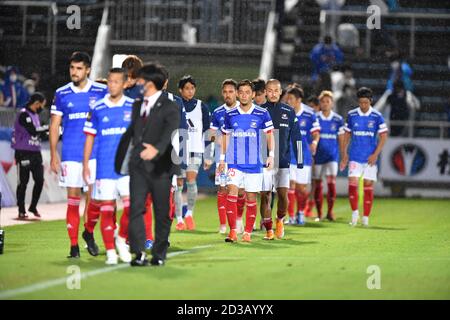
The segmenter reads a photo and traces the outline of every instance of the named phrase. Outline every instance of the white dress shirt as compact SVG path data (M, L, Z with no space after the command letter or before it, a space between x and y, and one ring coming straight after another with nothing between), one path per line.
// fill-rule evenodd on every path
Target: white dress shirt
M150 114L150 110L152 109L156 102L158 100L162 93L162 91L157 91L157 92L150 96L144 98L143 102L141 106L141 110L140 115L145 117L149 115Z

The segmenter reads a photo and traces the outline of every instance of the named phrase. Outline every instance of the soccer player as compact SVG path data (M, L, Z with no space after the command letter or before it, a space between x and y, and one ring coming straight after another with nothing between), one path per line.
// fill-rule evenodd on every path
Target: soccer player
M308 198L308 193L307 188L311 181L311 173L312 157L316 152L317 147L320 137L320 125L314 113L304 107L301 103L302 91L298 88L292 88L287 91L287 100L289 105L294 108L300 129L302 142L303 167L298 169L297 162L297 158L294 152L291 153L290 179L295 181L295 185L298 213L297 211L296 223L300 225L305 225L305 210Z
M336 197L336 178L338 170L338 157L340 149L339 146L343 143L344 135L344 122L342 117L336 113L332 111L333 105L333 93L330 91L322 91L319 96L320 106L321 110L317 117L321 128L320 135L320 139L314 159L313 176L314 182L314 197L318 216L315 221L321 221L322 217L323 188L322 183L323 176L326 176L327 184L328 188L327 193L327 198L328 208L326 218L330 221L335 221L333 210L334 204Z
M217 204L220 224L219 233L224 234L226 233L226 225L227 221L226 208L227 195L226 182L221 181L221 171L219 171L219 166L221 150L221 139L222 141L221 131L224 121L225 113L238 106L239 102L237 100L237 82L232 79L227 79L222 82L222 95L225 103L221 106L215 109L211 116L210 130L216 135L211 137L211 140L215 142L215 160L217 165L215 179L215 184L218 188L217 195ZM241 224L243 227L242 220L243 207L245 206L245 193L243 197L241 191L241 196L237 198L243 198L243 200L244 204L238 204L237 221L240 217Z
M101 230L107 257L106 264L111 265L119 263L115 247L117 247L120 258L123 262L128 263L132 260L125 241L128 237L129 208L130 204L129 176L122 176L117 174L114 169L115 155L122 135L131 123L132 105L134 100L125 96L123 92L127 77L125 70L121 68L114 68L109 71L108 80L108 94L96 103L84 127L84 131L87 136L85 141L83 163L83 176L86 182L90 181L89 161L95 141L100 151L97 155L96 179L93 190L92 198L100 208ZM121 197L123 204L123 212L120 222L120 228L116 241L114 241L116 202L117 194ZM88 224L91 233L95 225L91 219Z
M124 91L125 96L135 99L142 96L142 86L137 83L137 76L139 69L143 67L143 62L138 56L134 55L129 55L122 63L122 68L126 70L127 76L127 81L125 87L125 93Z
M362 86L357 92L358 102L359 106L348 113L347 120L344 128L345 132L344 142L341 146L341 156L340 169L344 170L348 163L349 169L349 198L352 211L352 218L351 225L356 226L359 220L358 199L358 181L362 176L364 183L364 211L362 219L362 226L369 226L369 218L373 203L374 193L373 186L377 179L377 160L387 139L387 134L388 130L386 124L382 115L371 106L373 93L371 89Z
M201 163L205 148L205 144L204 133L209 129L210 123L210 116L208 107L200 100L194 98L196 91L196 81L192 76L186 75L181 78L178 84L179 90L186 113L188 128L187 153L188 164L186 169L182 171L182 176L177 178L177 189L175 193L175 206L177 221L176 230L195 230L195 223L193 218L194 212L194 208L198 193L197 183L196 180ZM184 221L182 215L182 190L184 182L184 178L186 178L187 190L187 210ZM212 166L212 159L205 159L204 168L206 171Z
M240 106L226 112L222 131L224 135L222 141L222 151L220 158L219 171L224 172L226 163L228 167L227 173L228 177L227 186L228 191L226 209L230 231L225 242L237 242L236 222L237 210L237 199L239 186L243 185L245 190L247 207L245 231L242 238L243 242L250 242L257 211L256 199L262 185L262 171L263 165L261 151L261 131L265 132L269 154L265 164L269 170L273 168L274 156L273 124L268 111L253 104L255 93L253 83L248 80L241 80L237 87Z
M51 108L51 121L49 135L51 158L51 170L56 173L60 172L60 186L67 188L68 203L66 220L71 246L69 258L79 258L78 233L80 220L79 209L81 190L85 185L82 174L83 149L86 137L83 131L85 121L96 102L104 97L107 92L107 86L90 81L88 77L90 71L91 59L87 53L81 52L74 52L70 58L70 83L56 90L53 104ZM88 187L89 191L86 195L87 219L85 217L85 230L82 235L88 246L88 252L92 255L98 255L98 248L94 240L93 233L88 231L86 227L90 222L90 213L100 210L95 204L88 204L92 188L91 184L95 181L96 158L96 149L95 145L89 164L91 172L91 179ZM57 150L57 145L59 138L61 125L63 129L62 138L62 156L60 160Z
M274 240L274 234L272 225L271 194L274 187L278 195L277 208L277 215L275 235L279 239L284 236L284 220L288 207L288 192L290 184L289 174L291 151L291 147L297 147L297 141L301 140L300 132L297 118L293 109L284 103L279 102L282 91L280 82L275 79L269 79L266 84L266 88L267 102L260 107L267 109L273 122L273 126L277 131L278 160L277 162L278 166L273 169L263 168L263 182L261 194L261 213L266 233L265 240ZM294 154L298 153L295 150Z
M259 79L254 79L252 82L255 88L255 94L254 103L258 106L260 106L266 103L267 102L266 93L266 82L262 79L261 79L257 78Z

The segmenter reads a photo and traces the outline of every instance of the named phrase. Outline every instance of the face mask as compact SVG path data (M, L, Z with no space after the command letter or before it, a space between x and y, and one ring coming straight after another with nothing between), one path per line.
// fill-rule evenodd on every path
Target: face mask
M391 67L394 69L397 69L399 67L399 63L400 62L396 61L391 63Z
M11 82L16 82L17 80L17 75L15 74L11 74L9 78Z

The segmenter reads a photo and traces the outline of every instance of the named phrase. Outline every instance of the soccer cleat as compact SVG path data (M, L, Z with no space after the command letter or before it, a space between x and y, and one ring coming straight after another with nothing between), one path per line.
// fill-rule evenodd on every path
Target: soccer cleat
M186 218L185 216L186 229L189 230L195 230L195 224L194 220L192 216L187 216Z
M76 258L74 259L80 258L80 254L79 247L78 245L73 245L75 246L71 246L70 251L69 257L68 255L67 258Z
M242 219L237 219L236 222L236 226L237 234L243 234L244 232L244 227Z
M280 239L284 237L284 225L283 220L277 219L276 223L276 227L275 234L278 239Z
M85 229L82 234L82 238L85 240L87 247L88 253L92 256L98 256L99 252L99 249L94 239L93 233L90 233Z
M305 217L303 213L302 212L298 212L296 218L296 224L299 225L303 225L301 226L305 225L306 221L305 223Z
M177 223L176 228L177 231L182 231L186 229L186 226L184 222L182 221L181 221Z
M147 250L151 250L153 246L153 240L149 239L147 239L145 243L145 249Z
M229 235L225 238L225 242L232 242L230 243L236 242L238 241L237 234L236 230L235 229L231 229Z
M115 249L109 249L111 250L107 250L106 253L107 258L105 262L105 264L110 265L114 265L118 264L118 256Z
M242 241L245 242L251 242L251 234L247 232L244 232L242 237Z
M337 221L336 220L333 213L328 213L326 217L326 219L330 221L331 222Z
M365 216L363 216L362 219L362 226L364 227L368 227L369 225L369 217Z
M351 220L350 224L352 227L356 226L359 220L359 214L357 213L353 213L352 216L352 222Z
M266 233L266 237L265 235L263 239L266 240L274 240L274 231L272 230L268 230Z
M295 217L289 217L289 224L291 225L295 225L296 224L296 220Z
M225 234L226 233L226 229L227 229L226 225L221 225L219 231L220 234Z
M115 244L119 254L120 260L126 263L130 263L132 259L130 252L129 253L128 247L126 243L126 239L123 238L119 236L115 239Z

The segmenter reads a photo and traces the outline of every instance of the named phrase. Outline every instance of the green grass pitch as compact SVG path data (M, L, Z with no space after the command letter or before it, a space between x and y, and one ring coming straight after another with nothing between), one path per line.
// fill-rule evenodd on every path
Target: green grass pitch
M44 222L5 228L6 233L5 252L0 258L0 299L258 299L450 299L450 202L442 200L416 200L376 199L370 228L351 228L348 224L350 214L347 199L338 199L336 206L337 222L309 223L304 227L287 226L285 240L264 241L262 232L253 233L253 243L225 243L222 236L217 233L218 221L214 196L198 202L195 216L198 230L191 232L175 232L172 228L170 257L163 268L133 268L123 265L119 267L109 267L104 264L104 249L97 258L91 257L83 248L81 259L76 261L66 259L69 247L64 221ZM78 266L83 276L78 289L68 289L66 279L70 265ZM367 282L372 275L370 265L379 267L381 289L368 289ZM96 230L96 241L102 246L101 234Z

